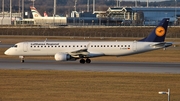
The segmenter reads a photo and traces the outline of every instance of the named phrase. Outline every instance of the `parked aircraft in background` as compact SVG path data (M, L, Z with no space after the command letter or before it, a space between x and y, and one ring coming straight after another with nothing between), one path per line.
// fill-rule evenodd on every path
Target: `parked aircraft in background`
M35 7L30 7L33 17L35 25L36 24L47 24L62 25L67 25L67 18L65 17L55 17L57 16L54 17L50 17L46 15L48 14L44 13L45 14L46 14L43 18L40 13L37 11Z
M54 56L55 60L58 61L70 61L75 60L73 61L80 59L80 63L84 64L85 63L91 63L90 57L91 58L103 56L122 56L136 54L145 52L159 49L168 47L172 45L172 43L166 42L164 42L167 30L167 28L169 20L168 18L164 18L154 30L146 37L141 40L137 41L106 41L100 42L102 41L94 42L60 42L62 41L50 42L46 41L40 42L20 42L16 44L12 47L5 51L5 54L8 55L18 56L21 58L21 62L24 62L24 57L29 56Z

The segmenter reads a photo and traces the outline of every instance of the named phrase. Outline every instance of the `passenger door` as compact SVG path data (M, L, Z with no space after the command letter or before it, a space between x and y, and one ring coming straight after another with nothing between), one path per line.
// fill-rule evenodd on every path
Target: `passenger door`
M137 49L137 42L135 40L133 43L133 51L136 51Z
M26 52L28 51L28 44L29 43L25 42L23 44L23 51Z

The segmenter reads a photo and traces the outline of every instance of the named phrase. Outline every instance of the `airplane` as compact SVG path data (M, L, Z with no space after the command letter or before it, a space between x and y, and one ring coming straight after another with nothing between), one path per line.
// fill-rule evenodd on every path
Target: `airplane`
M53 17L49 17L45 11L44 13L44 17L42 16L41 15L37 10L35 7L31 6L30 8L33 16L34 22L36 24L50 24L63 25L67 25L67 18L65 17L56 17L58 16Z
M24 61L24 57L29 56L54 56L55 60L58 61L74 61L80 59L80 63L84 64L85 63L91 63L91 58L105 56L123 56L141 53L145 52L159 49L168 47L172 45L172 43L170 42L164 42L167 30L169 19L170 18L164 18L148 36L138 41L107 41L87 42L63 42L59 41L51 42L53 41L47 42L49 41L35 42L20 42L16 44L12 47L8 49L3 53L7 55L18 56L21 58L21 62L23 63Z

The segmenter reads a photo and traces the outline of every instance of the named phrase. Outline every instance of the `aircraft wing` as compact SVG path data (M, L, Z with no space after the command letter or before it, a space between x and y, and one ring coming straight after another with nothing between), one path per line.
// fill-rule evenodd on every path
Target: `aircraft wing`
M89 57L89 53L90 54L87 50L89 49L81 49L79 50L78 50L70 52L69 53L72 57L79 58Z
M88 53L88 49L90 45L90 42L87 46L87 48L81 49L74 51L68 53L73 57L77 57L80 58L89 57L90 53L89 51Z
M76 53L87 52L87 49L79 49L81 50L77 50L70 53Z

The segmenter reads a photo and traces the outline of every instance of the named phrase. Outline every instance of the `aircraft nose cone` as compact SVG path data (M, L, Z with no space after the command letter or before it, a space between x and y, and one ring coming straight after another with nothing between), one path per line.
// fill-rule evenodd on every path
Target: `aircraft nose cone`
M6 55L10 54L9 53L9 50L7 50L3 53Z

